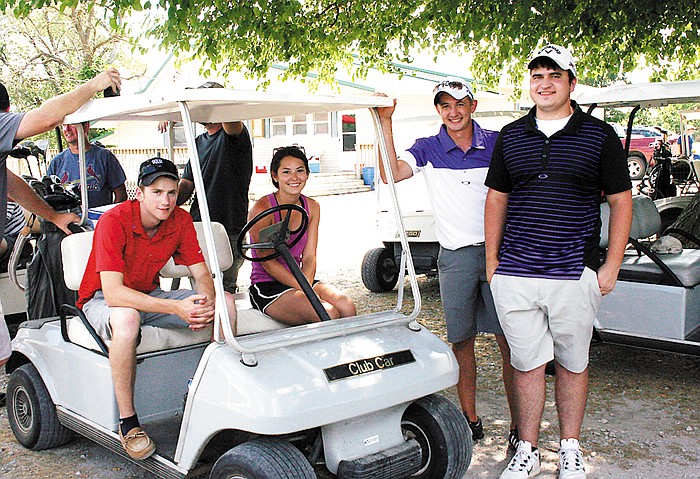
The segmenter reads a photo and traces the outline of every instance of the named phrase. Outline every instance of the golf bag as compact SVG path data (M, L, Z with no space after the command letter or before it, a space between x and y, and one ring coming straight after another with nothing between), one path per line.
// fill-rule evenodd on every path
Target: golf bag
M27 286L25 291L27 303L27 316L29 320L58 316L60 305L65 304L75 304L77 297L75 292L66 287L63 277L63 270L60 245L66 234L52 223L41 219L41 233L36 242L32 258L27 266ZM28 181L38 194L55 210L59 212L67 212L80 213L80 199L74 194L66 192L50 178L45 177L42 181L32 180Z

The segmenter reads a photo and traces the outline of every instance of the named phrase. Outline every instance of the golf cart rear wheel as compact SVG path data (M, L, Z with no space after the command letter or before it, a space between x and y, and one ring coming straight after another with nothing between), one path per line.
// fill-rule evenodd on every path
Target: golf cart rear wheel
M465 418L460 409L449 400L440 395L434 394L417 400L408 407L402 418L402 430L406 439L414 439L420 444L422 451L421 469L409 477L421 479L460 479L464 477L471 461L473 445L471 433Z
M62 425L58 420L55 406L42 379L35 367L31 363L23 365L11 374L8 382L6 395L8 416L10 426L17 440L25 447L34 450L42 450L61 446L70 440L73 436L73 432Z
M365 255L362 261L362 269L361 274L363 283L367 289L373 292L384 292L391 291L395 286L399 278L398 269L393 254L393 249L389 248L375 248L368 251Z
M316 475L312 466L300 451L287 441L264 438L249 441L232 448L218 459L211 470L210 479L316 479Z

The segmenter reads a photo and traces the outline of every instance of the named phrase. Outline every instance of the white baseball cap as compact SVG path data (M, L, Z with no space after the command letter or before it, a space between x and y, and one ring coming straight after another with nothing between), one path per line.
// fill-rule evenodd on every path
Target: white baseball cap
M546 57L552 60L563 70L567 70L571 72L573 77L576 78L576 69L573 57L567 49L561 46L553 44L548 44L533 54L528 65L528 69L533 69L535 62L538 58Z
M434 104L437 105L439 96L442 92L448 94L457 100L461 100L468 96L470 100L474 100L474 95L468 83L462 79L457 77L448 77L436 85L433 90L434 96Z

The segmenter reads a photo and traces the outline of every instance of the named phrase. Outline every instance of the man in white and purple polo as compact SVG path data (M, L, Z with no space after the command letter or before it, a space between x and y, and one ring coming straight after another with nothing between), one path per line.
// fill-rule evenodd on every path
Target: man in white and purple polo
M434 105L443 122L437 135L417 139L413 146L399 156L395 151L392 128L393 107L380 108L379 114L387 145L393 178L398 182L410 177L415 173L422 173L426 181L436 223L436 232L440 246L438 262L440 289L447 327L447 335L460 368L457 390L462 409L472 431L473 440L484 438L482 421L477 414L475 395L476 383L475 337L478 332L495 334L503 360L503 378L509 407L513 399L511 386L513 370L510 364L510 352L498 319L486 276L484 238L484 206L487 189L484 184L498 132L482 129L471 117L478 104L469 85L459 78L449 78L434 87ZM517 429L511 406L511 418L509 444L517 445ZM380 174L385 183L385 172L380 161Z

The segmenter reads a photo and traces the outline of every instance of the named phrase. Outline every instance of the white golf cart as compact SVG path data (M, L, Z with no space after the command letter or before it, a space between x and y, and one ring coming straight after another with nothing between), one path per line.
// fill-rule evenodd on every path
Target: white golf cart
M463 478L471 459L472 441L466 420L457 406L436 393L457 383L458 367L449 347L415 321L420 309L420 297L409 251L406 256L415 306L410 314L402 314L402 284L395 309L289 328L250 308L246 295L237 296L238 320L233 331L224 305L221 272L231 264L231 251L222 226L210 222L205 195L200 195L201 223L196 224L199 240L213 275L217 294L216 319L211 332L170 331L144 326L138 351L135 402L142 423L158 445L155 456L136 463L160 477L181 478L210 473L209 478L315 478L314 464L324 464L330 472L342 478ZM118 415L108 358L108 344L99 337L75 308L66 305L60 318L24 322L17 333L7 370L10 375L7 393L8 417L13 433L22 445L36 450L61 446L76 432L127 458L117 435ZM219 122L364 108L369 108L378 128L377 107L391 104L389 99L378 97L298 96L210 89L191 89L160 96L135 95L93 100L65 120L79 127L82 121L183 121L197 190L205 192L194 139L193 122ZM91 246L92 231L67 236L62 245L65 283L74 290L79 285ZM250 247L276 248L284 257L288 232L286 222L269 228L266 243ZM171 262L162 270L163 277L183 277L188 271ZM401 228L401 244L407 250L406 228ZM395 199L396 221L402 223ZM84 182L84 156L81 152L81 167Z
M691 354L700 354L700 249L684 249L680 252L663 254L652 251L646 238L673 232L684 236L700 245L686 233L666 229L692 200L692 196L677 196L654 201L642 194L634 197L633 223L630 240L634 248L627 251L621 268L618 282L614 291L603 299L595 326L597 333L603 341ZM630 131L634 115L639 109L681 103L700 103L700 81L679 82L627 85L604 88L598 92L580 95L577 100L579 104L608 108L632 108L628 130ZM603 226L601 246L607 247L607 224L609 212L605 203L601 208ZM679 161L689 162L691 169L697 168L697 162L680 156Z
M689 81L623 85L605 88L601 90L580 95L577 100L582 107L591 110L595 108L624 108L631 109L627 127L628 138L630 137L636 113L643 108L655 108L673 104L695 104L700 109L700 81ZM671 195L665 198L654 199L662 218L662 230L672 224L680 213L690 202L696 190L695 188L677 188L677 195ZM693 163L692 154L681 147L678 155L673 157L674 167L673 173L680 178L673 178L676 183L689 179L684 185L692 185L693 181L698 179L698 163ZM700 112L681 111L680 116L682 133L684 133L688 119L696 117L700 118Z

